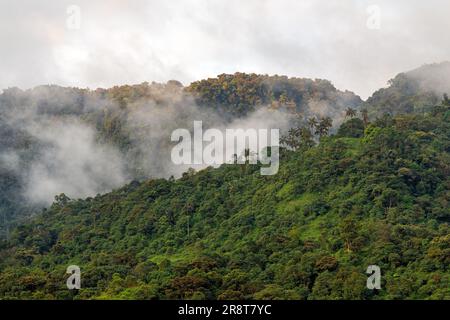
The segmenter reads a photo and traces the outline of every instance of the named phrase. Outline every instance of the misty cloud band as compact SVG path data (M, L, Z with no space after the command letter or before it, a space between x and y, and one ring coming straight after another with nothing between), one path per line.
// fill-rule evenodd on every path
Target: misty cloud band
M252 128L242 129L241 128L225 129L225 136L222 130L214 128L210 128L203 132L203 121L194 121L193 134L193 138L189 129L179 128L173 131L171 135L171 141L178 143L172 148L171 155L171 161L176 165L219 165L230 161L236 164L256 164L259 163L270 166L260 168L261 175L273 175L277 173L279 168L279 129L256 129Z

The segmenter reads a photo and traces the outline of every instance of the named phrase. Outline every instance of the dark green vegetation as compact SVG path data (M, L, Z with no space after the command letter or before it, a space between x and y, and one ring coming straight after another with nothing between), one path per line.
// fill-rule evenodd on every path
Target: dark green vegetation
M450 108L444 104L419 114L383 116L369 124L355 118L344 124L336 136L322 137L319 145L298 143L294 151L282 150L280 172L274 176L260 176L257 165L224 165L217 169L208 168L197 173L189 171L179 180L163 179L134 182L113 192L84 200L71 200L62 194L50 208L13 231L9 242L2 242L0 253L0 297L10 299L20 298L81 299L95 298L142 299L229 299L242 298L265 299L450 299L449 287L450 237ZM65 287L65 268L71 264L80 265L82 272L82 290L70 293ZM366 268L373 264L380 266L382 273L382 291L366 290Z

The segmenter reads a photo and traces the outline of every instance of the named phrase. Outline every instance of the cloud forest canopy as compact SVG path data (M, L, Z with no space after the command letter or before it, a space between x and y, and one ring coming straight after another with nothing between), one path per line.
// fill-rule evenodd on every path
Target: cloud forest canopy
M223 165L219 168L185 173L180 180L154 179L130 184L113 192L82 200L72 200L61 194L51 207L12 232L10 241L0 243L0 293L4 298L63 299L113 298L132 299L449 299L448 286L449 282L450 144L450 106L433 107L424 115L385 116L367 125L358 139L340 129L339 135L324 137L319 145L302 147L294 151L283 150L279 175L260 177L257 165ZM68 291L63 280L65 269L71 263L83 268L83 288L75 294ZM382 291L367 291L365 269L375 262L383 271Z
M449 299L450 129L450 101L442 90L427 86L448 64L426 66L398 76L365 102L350 92L337 91L329 81L238 73L195 82L187 87L176 81L92 90L44 86L28 90L6 89L0 97L1 181L0 208L4 226L0 246L0 297L8 299L106 299ZM170 148L169 139L171 128L182 127L193 119L202 120L212 126L261 122L268 126L283 126L286 131L278 175L265 177L259 176L259 165L228 165L200 170L171 171L161 159ZM65 269L72 263L83 269L83 290L71 293L65 286ZM372 264L380 265L383 273L382 291L367 291L365 269ZM35 208L45 194L57 195L53 204L42 211ZM70 192L55 191L61 187L71 186ZM43 193L36 192L32 180L37 183ZM331 119L336 126L328 137ZM72 179L68 172L76 172L77 179ZM90 167L88 178L82 169Z
M169 146L168 137L174 128L191 126L193 120L202 120L210 126L224 126L240 119L246 119L244 125L251 125L257 122L268 127L278 126L287 131L301 114L305 120L311 117L331 117L335 126L342 121L348 108L358 110L360 105L373 117L381 116L385 113L398 113L419 112L438 103L444 93L450 91L450 62L438 64L427 65L412 71L400 74L390 81L390 86L376 92L365 102L351 92L336 90L329 81L241 73L220 75L216 78L197 81L186 87L177 81L170 81L166 84L148 83L93 90L52 86L42 86L23 91L17 88L4 89L0 97L0 211L0 233L5 236L5 226L20 216L27 216L43 205L48 205L56 194L64 192L73 197L85 197L108 191L134 179L139 180L154 177L180 176L187 168L175 168L167 162ZM104 166L111 174L104 174ZM93 174L87 175L86 166ZM71 157L74 153L79 154L77 158ZM74 136L79 138L69 143Z
M354 93L338 91L327 81L238 73L233 75L221 75L216 78L196 82L187 87L176 81L170 81L166 84L146 83L94 90L51 86L42 86L23 91L17 88L6 89L0 96L0 183L2 190L0 197L0 229L5 235L5 226L19 216L27 216L40 207L49 205L56 194L63 192L72 197L82 197L93 196L121 186L129 181L160 177L180 176L188 167L175 167L170 162L170 134L175 128L192 127L193 120L203 120L206 126L223 127L237 121L242 128L255 124L287 130L295 114L326 116L332 116L337 124L348 106L356 107L362 102Z

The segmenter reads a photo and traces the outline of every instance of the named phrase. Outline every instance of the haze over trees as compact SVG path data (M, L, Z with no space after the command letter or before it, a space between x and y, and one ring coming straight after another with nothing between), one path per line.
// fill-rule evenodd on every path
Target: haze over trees
M32 298L85 299L89 298L156 299L448 299L449 231L450 196L449 192L450 110L447 105L431 109L426 115L386 116L370 123L358 138L342 129L339 135L323 138L317 146L304 146L296 151L283 150L280 171L276 176L260 176L257 165L223 165L219 168L186 173L179 181L162 179L135 182L113 192L82 200L72 200L63 194L57 197L53 205L31 221L13 230L10 241L1 243L0 258L0 294L5 298ZM65 289L64 275L66 266L72 264L79 265L83 271L83 289L73 294ZM365 268L373 263L379 265L383 271L382 291L366 290Z
M428 64L408 72L400 73L388 82L388 87L378 90L365 102L365 106L370 110L371 115L382 115L386 113L396 114L403 113L420 112L441 102L443 94L450 92L450 62L444 62L442 63Z
M198 81L185 88L179 81L170 81L166 84L146 83L93 90L52 86L42 86L23 91L17 88L5 89L0 96L0 195L0 237L7 233L6 227L18 218L29 216L38 209L50 204L55 194L64 192L73 197L83 198L112 190L130 181L174 176L179 177L188 167L176 167L169 161L171 148L170 135L175 128L192 128L193 120L202 120L205 126L219 128L236 125L243 128L256 126L275 127L287 131L296 115L324 117L333 117L338 124L347 105L355 107L362 102L359 97L349 92L338 91L327 81L239 73L232 75L220 75L216 78ZM326 133L325 126L320 132Z
M450 229L450 103L448 96L425 90L405 73L396 77L389 88L382 89L364 103L351 93L338 91L327 81L237 73L200 81L185 88L178 82L117 87L92 91L70 88L42 87L27 91L8 89L0 97L1 145L2 151L0 212L17 217L29 212L32 216L9 227L0 241L0 297L6 299L449 299ZM260 176L260 164L224 164L217 168L185 170L178 178L151 177L144 161L147 148L152 147L161 152L170 147L152 133L157 129L164 135L171 125L184 126L191 117L202 116L211 124L230 123L236 120L255 121L270 117L271 123L287 123L283 136L279 172L273 176ZM78 123L89 143L85 148L92 175L102 182L97 187L115 190L83 197L57 192L52 205L39 211L25 200L28 183L20 172L55 150L63 150L56 139L35 133L60 122L65 125ZM69 292L65 285L67 265L79 265L82 271L82 290ZM366 268L374 263L382 269L382 290L366 289ZM106 158L113 174L106 178L95 162ZM437 67L433 65L418 69L430 79ZM143 138L150 134L154 145ZM152 168L161 172L167 167Z

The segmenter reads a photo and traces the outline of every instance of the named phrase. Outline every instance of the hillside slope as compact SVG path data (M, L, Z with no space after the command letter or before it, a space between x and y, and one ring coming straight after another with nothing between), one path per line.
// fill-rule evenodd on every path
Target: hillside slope
M170 81L166 84L146 83L94 90L53 86L41 86L27 90L12 88L4 90L0 96L0 237L8 237L8 230L14 222L49 204L55 194L64 192L73 197L85 197L107 192L132 180L179 176L184 169L174 168L167 160L170 156L171 145L170 138L171 132L178 128L191 128L193 120L204 120L205 126L222 127L238 119L244 125L256 110L260 110L258 122L272 121L272 125L283 126L276 123L275 111L288 120L295 113L319 116L332 115L336 124L348 106L354 107L362 102L354 93L337 91L329 81L235 73L194 83L187 87L176 81ZM104 174L104 168L108 168L111 172Z
M282 152L280 172L274 176L260 176L257 165L224 165L217 169L206 169L196 173L190 171L177 180L159 179L133 183L107 194L83 200L71 200L62 194L53 205L29 222L14 230L10 242L2 242L0 252L0 297L7 299L23 298L76 299L201 299L449 299L450 217L450 107L435 107L427 114L384 117L368 125L358 138L348 137L343 129L338 136L325 137L317 146ZM82 273L82 290L74 293L65 288L65 269L72 264L80 265ZM374 264L380 266L382 274L382 291L366 290L366 268Z

